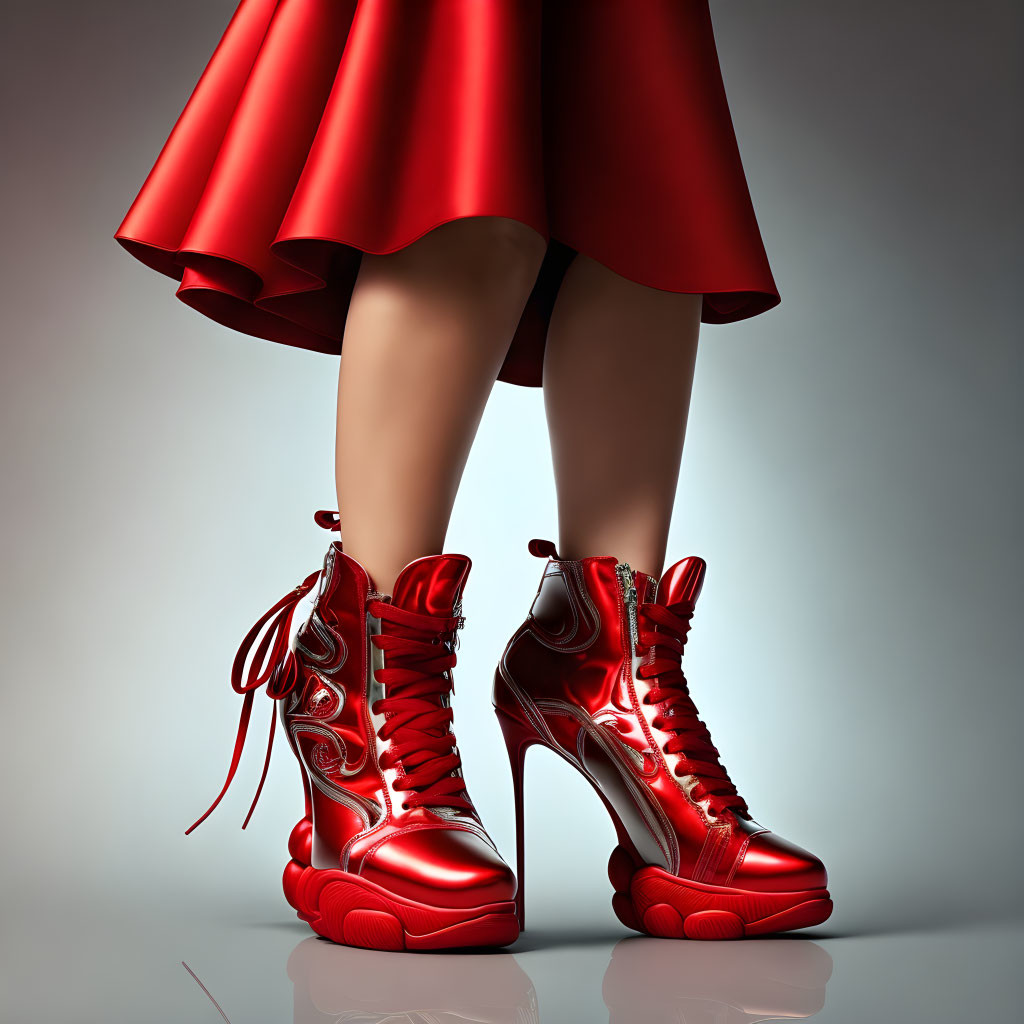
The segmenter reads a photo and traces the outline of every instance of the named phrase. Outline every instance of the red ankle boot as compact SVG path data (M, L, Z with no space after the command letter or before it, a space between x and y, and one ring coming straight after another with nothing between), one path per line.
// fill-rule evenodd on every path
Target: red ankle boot
M306 814L292 831L283 882L287 900L316 932L338 943L387 950L506 945L519 936L515 907L516 880L488 836L466 791L449 705L462 591L471 563L464 555L421 557L402 570L390 597L377 593L363 568L334 543L328 550L322 572L311 576L264 615L244 640L233 667L233 688L245 697L235 752L219 803L237 768L255 691L265 684L269 696L281 702L281 721L302 770ZM290 625L297 603L318 584L314 606L290 645ZM317 513L319 524L338 528L332 513Z
M690 697L681 667L683 646L705 571L705 561L693 556L669 568L660 583L609 556L560 561L550 542L532 541L531 552L550 557L529 616L507 647L495 677L495 707L507 742L513 773L517 821L520 924L523 910L523 761L528 746L539 742L567 759L591 782L610 812L620 840L608 863L616 914L627 927L664 937L712 939L757 935L818 924L832 913L825 871L819 859L756 824L724 768Z

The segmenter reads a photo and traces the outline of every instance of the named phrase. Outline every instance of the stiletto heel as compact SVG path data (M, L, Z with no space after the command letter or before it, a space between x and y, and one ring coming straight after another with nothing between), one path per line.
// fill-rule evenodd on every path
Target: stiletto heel
M515 906L520 929L525 928L525 825L524 802L524 775L525 755L530 746L537 741L535 735L524 725L504 712L496 709L496 713L505 741L511 769L513 788L516 838L516 864L517 886Z

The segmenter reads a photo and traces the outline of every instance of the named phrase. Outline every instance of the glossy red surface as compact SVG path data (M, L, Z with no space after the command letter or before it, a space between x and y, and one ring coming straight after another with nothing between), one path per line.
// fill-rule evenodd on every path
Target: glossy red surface
M472 216L503 216L531 226L549 242L548 256L501 373L502 380L539 386L547 322L563 274L575 252L582 252L631 280L669 291L703 293L705 322L727 322L759 314L779 301L756 221L734 133L706 0L562 0L558 4L537 0L243 0L116 236L127 250L151 267L180 281L179 298L209 317L245 333L306 348L337 353L361 252L394 252L445 221Z
M552 546L533 542L533 553L550 556L529 617L509 642L496 674L494 701L508 745L514 775L520 838L522 831L522 762L528 747L539 742L561 754L590 780L612 815L620 839L608 869L616 892L614 907L625 924L657 935L723 938L803 926L824 920L831 910L824 867L816 857L756 824L725 770L692 701L682 669L682 650L706 570L704 561L693 556L670 567L660 584L607 556L570 561L556 559ZM523 886L522 843L520 839L520 892Z
M316 931L338 942L390 949L507 944L519 935L513 903L517 884L483 827L467 792L452 724L450 698L462 593L471 562L463 555L430 556L411 563L400 573L391 598L376 593L365 571L334 542L328 550L322 573L312 575L257 623L240 650L233 681L246 700L228 784L238 761L253 694L261 684L281 703L281 723L302 770L307 812L292 833L284 882L287 898ZM287 629L298 601L316 585L316 599L290 646ZM248 679L241 682L247 655L252 655Z

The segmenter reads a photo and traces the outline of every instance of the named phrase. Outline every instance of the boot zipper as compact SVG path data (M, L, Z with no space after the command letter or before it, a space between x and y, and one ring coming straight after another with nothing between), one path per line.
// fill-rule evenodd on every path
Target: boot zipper
M638 640L638 624L637 611L638 597L633 572L628 563L617 563L615 570L621 588L628 621L631 658L635 659Z

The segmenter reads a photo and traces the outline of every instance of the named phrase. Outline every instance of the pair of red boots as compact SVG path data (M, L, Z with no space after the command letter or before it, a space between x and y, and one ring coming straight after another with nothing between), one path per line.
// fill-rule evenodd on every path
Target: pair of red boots
M615 912L626 926L655 936L702 939L735 938L809 926L826 920L832 909L819 859L756 824L733 785L690 698L681 666L683 647L706 566L695 556L674 564L659 582L608 556L562 561L550 542L532 541L530 551L549 560L527 619L509 641L495 676L494 703L512 765L517 825L518 882L486 833L466 790L449 706L463 591L471 561L461 554L421 557L403 569L390 596L376 592L367 572L335 542L328 549L322 573L314 573L270 610L247 635L233 665L232 687L245 698L232 763L219 802L238 765L256 690L262 686L280 704L282 726L302 769L306 814L292 831L283 882L286 899L315 931L339 943L385 950L504 945L515 941L523 924L523 763L528 747L542 743L566 759L590 781L612 816L619 840L608 864ZM311 614L290 639L296 605L316 587ZM338 529L336 514L317 513L320 526Z

